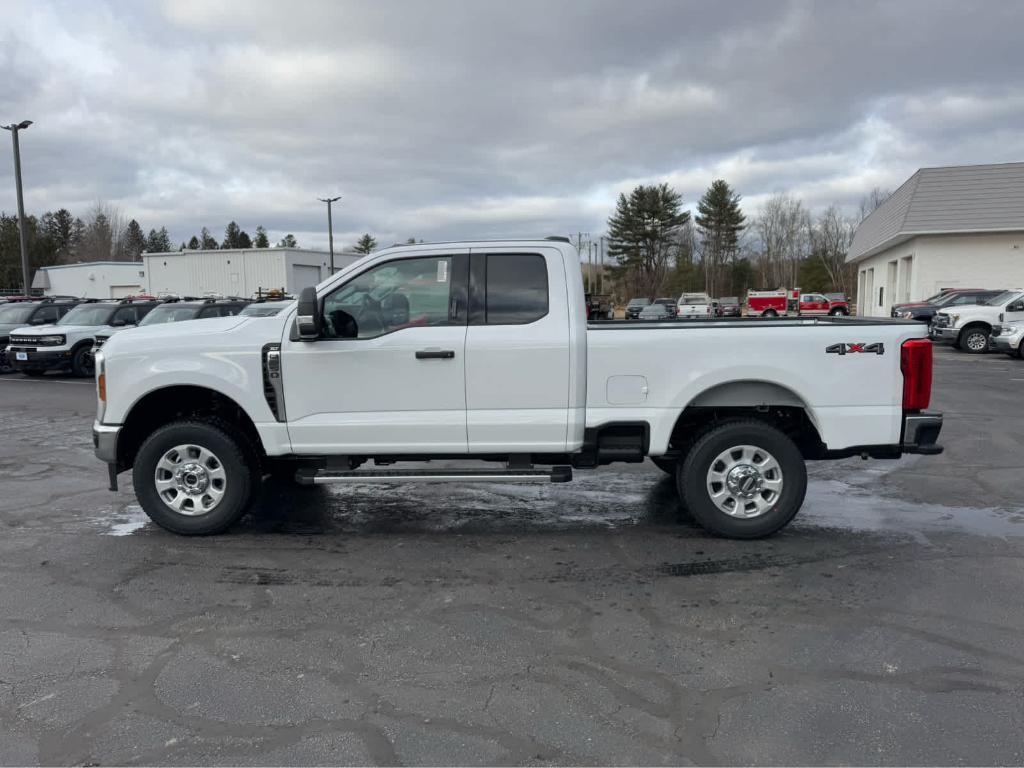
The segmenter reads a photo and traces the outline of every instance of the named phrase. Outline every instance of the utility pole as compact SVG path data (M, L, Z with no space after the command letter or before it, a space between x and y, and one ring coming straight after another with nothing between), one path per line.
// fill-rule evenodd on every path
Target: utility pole
M20 123L0 126L12 133L17 204L21 259L23 275L23 290L25 297L29 296L30 283L27 236L26 231L26 222L24 208L18 131L26 129L31 125L33 121L25 120Z
M330 276L335 273L334 257L333 238L332 207L333 202L340 200L342 196L337 196L332 198L318 198L318 200L327 204L328 219L329 237L330 267Z

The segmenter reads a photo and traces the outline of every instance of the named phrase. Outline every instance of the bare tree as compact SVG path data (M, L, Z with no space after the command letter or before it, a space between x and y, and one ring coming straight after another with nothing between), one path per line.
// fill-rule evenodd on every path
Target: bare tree
M820 259L827 273L834 290L848 294L852 293L853 284L851 267L845 261L857 224L848 217L843 215L836 205L831 205L818 216L811 231L812 245L812 257Z
M761 242L760 257L763 284L770 288L797 286L800 261L809 253L810 239L810 216L801 201L788 194L779 192L773 195L763 206L754 223L754 227Z
M132 260L126 252L125 243L126 220L117 207L97 200L86 219L84 231L78 255L82 261L121 260Z
M884 190L876 186L868 194L861 198L859 205L859 217L858 221L862 221L879 207L892 196L892 190Z

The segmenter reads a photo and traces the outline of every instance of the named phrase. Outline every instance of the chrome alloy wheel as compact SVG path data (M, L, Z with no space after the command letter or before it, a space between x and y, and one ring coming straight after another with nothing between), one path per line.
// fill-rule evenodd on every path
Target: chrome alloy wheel
M783 487L783 476L779 462L769 453L761 448L749 445L739 445L721 452L710 465L706 478L707 490L712 501L719 509L732 517L748 519L757 517L769 511L778 500Z
M226 473L218 457L206 448L190 444L182 444L167 450L157 464L154 475L155 486L160 499L175 512L190 516L202 515L214 510L223 499L226 487Z
M964 344L969 350L977 352L985 350L988 345L988 335L981 331L971 331L965 336Z

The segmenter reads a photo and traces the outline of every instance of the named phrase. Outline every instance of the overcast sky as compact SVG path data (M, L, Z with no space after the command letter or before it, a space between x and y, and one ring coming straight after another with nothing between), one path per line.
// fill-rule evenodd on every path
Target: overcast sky
M723 177L741 193L750 212L772 191L788 190L816 209L833 202L852 208L871 187L895 188L920 166L1024 160L1024 2L778 2L510 1L422 2L134 2L3 0L0 4L0 121L36 121L21 137L26 204L31 213L65 206L81 216L97 199L113 204L148 228L167 225L175 244L208 226L219 238L231 218L251 233L262 223L274 238L293 231L302 246L326 247L325 208L316 197L343 195L335 214L336 244L348 244L366 230L385 244L412 236L429 239L601 232L617 193L641 182L669 181L691 205L714 178ZM0 144L0 210L15 211L13 168L5 133Z

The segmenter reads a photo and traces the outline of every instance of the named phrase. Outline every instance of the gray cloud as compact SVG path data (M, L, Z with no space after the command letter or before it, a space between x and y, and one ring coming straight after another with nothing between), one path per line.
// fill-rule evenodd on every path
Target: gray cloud
M616 194L641 181L669 180L692 202L719 175L735 185L752 208L775 190L792 191L812 206L853 205L873 185L894 187L922 165L1020 160L1024 155L1024 62L1017 38L1024 16L1020 2L988 2L979 8L956 2L810 3L569 2L240 2L92 3L13 0L0 23L0 98L9 119L36 120L22 142L27 202L34 212L61 206L84 212L97 198L112 202L147 227L167 225L176 241L234 219L251 232L261 222L275 237L291 230L304 244L325 245L324 212L315 197L339 192L345 198L334 219L341 243L369 230L384 242L399 239L542 234L601 229ZM10 164L0 165L0 208L14 208Z

